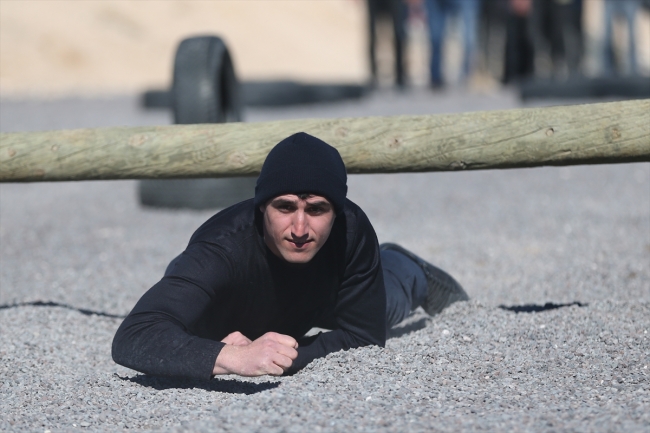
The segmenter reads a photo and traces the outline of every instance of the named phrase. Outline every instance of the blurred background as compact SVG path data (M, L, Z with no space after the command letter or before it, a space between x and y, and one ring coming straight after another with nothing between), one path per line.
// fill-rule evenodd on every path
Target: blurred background
M650 76L650 2L646 0L384 0L272 1L79 1L39 0L21 1L1 0L0 5L0 97L13 99L126 94L170 86L174 53L182 38L208 33L220 36L229 48L240 80L290 80L319 83L349 83L382 87L391 86L440 89L451 85L475 91L496 91L501 84L536 78L563 80L573 77Z

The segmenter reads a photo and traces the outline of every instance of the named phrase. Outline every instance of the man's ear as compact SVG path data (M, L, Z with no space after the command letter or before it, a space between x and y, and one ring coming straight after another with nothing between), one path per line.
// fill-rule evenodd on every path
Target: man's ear
M266 204L263 204L259 206L259 209L262 214L264 214L267 206Z

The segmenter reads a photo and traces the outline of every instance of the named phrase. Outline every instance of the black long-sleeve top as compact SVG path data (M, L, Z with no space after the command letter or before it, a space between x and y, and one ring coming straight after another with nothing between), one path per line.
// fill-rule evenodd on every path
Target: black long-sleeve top
M263 239L261 212L255 209L251 199L217 213L198 229L171 271L143 295L119 328L113 340L112 355L115 362L146 374L210 379L217 356L224 345L219 341L232 332L238 331L253 340L271 331L292 336L299 341L298 355L288 373L292 373L302 368L314 359L335 351L368 345L386 345L385 292L377 239L369 220L358 206L347 200L343 211L336 217L329 239L309 263L297 265L286 262L271 253ZM302 336L314 326L333 330L307 339Z

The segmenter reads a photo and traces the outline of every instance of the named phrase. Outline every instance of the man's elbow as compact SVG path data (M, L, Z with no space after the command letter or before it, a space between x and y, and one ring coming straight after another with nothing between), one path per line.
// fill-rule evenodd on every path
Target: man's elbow
M115 335L112 342L111 349L111 355L114 362L125 367L128 362L125 356L126 352L127 354L129 350L125 350L125 345L122 333L120 328Z
M378 346L384 348L386 344L386 337L382 338L380 338L376 339L366 345L373 345Z
M140 371L137 365L139 357L142 357L142 351L146 349L142 343L142 339L135 333L133 328L128 326L126 326L124 321L118 329L113 339L111 347L111 355L114 362L125 367Z
M386 343L386 335L385 333L382 335L367 335L361 336L357 335L353 336L354 343L350 345L350 348L360 347L373 346L385 347Z

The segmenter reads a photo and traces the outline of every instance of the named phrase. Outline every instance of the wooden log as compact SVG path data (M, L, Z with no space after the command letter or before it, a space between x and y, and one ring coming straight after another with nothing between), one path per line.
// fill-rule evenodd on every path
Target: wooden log
M443 115L294 120L260 123L181 125L150 127L92 129L0 134L0 182L13 182L112 179L145 179L243 176L257 174L268 152L280 140L298 131L305 131L318 137L338 148L350 173L377 173L463 170L650 161L650 99L594 104Z

